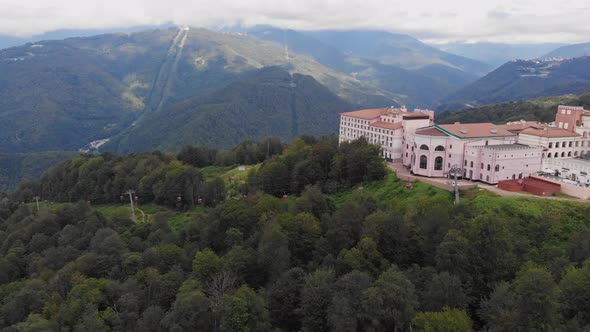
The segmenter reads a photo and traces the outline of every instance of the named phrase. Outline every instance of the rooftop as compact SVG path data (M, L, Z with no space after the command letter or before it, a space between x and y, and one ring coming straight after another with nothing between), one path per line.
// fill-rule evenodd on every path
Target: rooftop
M418 129L416 130L415 134L417 134L429 136L449 136L434 126L433 127L429 127Z
M532 128L541 129L547 126L546 124L543 124L539 122L533 121L527 121L522 120L518 121L508 122L506 124L500 125L498 126L509 131L517 131L515 132L521 131L528 128Z
M537 149L542 149L542 147L529 146L527 145L516 143L512 143L514 144L503 144L487 145L483 145L473 146L480 148L490 150L519 150L532 149L530 150Z
M341 115L346 116L362 119L364 119L368 120L376 118L380 116L386 112L387 108L381 108L377 109L367 109L341 113Z
M542 128L544 129L527 128L520 132L520 134L524 134L533 136L553 138L566 137L576 137L581 136L578 134L565 129L553 128Z
M437 125L438 128L445 132L462 139L467 138L492 137L499 137L514 136L516 135L507 130L497 125L490 123L472 123L466 124L456 123L454 124Z
M402 128L402 122L392 123L380 121L379 121L377 122L371 123L370 126L378 127L382 128L395 130L396 129Z

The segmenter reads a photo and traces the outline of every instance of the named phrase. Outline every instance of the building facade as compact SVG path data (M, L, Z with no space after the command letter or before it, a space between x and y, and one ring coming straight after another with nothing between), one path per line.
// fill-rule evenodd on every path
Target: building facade
M504 125L496 125L491 123L453 124L434 125L434 112L427 110L416 110L410 113L404 108L373 109L342 113L340 127L340 142L349 141L364 136L370 143L381 145L386 160L400 162L414 174L429 177L448 177L450 169L459 168L463 171L462 178L494 184L499 181L523 178L543 171L543 160L580 158L590 155L590 112L580 107L558 106L555 123L550 124L528 121L510 122Z
M402 142L405 133L414 131L418 128L429 126L433 123L434 117L434 111L417 109L410 113L405 107L397 108L389 107L391 108L370 109L341 113L340 119L339 142L351 141L363 137L370 143L380 145L382 149L382 155L387 160L392 161L401 159L402 153Z

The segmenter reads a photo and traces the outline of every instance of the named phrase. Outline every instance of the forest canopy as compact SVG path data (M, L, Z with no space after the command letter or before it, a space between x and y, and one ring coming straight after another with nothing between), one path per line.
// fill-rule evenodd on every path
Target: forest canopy
M579 331L590 327L590 206L581 203L500 197L478 190L463 193L462 203L455 206L450 193L417 181L411 190L382 164L378 149L362 140L338 145L333 138L302 138L274 154L263 152L260 166L251 168L238 196L222 195L213 205L177 207L162 188L207 191L209 162L198 161L204 151L187 149L181 157L154 152L123 157L112 155L84 156L67 161L46 174L39 182L27 184L13 195L0 195L0 325L6 331L357 331L527 331L550 330ZM153 196L139 205L151 215L146 221L133 222L128 214L113 213L122 190L135 185L153 189ZM80 202L29 204L19 203L40 190L53 201L70 194Z

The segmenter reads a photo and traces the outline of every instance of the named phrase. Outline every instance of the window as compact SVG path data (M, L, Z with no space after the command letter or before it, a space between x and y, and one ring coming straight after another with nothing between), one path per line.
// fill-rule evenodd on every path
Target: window
M442 170L443 166L443 159L442 157L438 157L436 158L435 159L435 164L434 166L435 170Z
M552 148L553 146L552 147L553 143L551 142L549 142L548 148Z
M574 154L574 156L578 156L578 151L575 151Z
M420 158L420 168L422 169L426 169L427 167L427 157L423 155Z
M470 162L470 167L473 167L474 165L473 161Z
M489 182L489 175L486 175L486 182Z
M572 147L573 142L571 140L569 143L569 147Z
M495 166L495 171L498 172L500 168L500 166L498 165Z
M467 166L467 160L465 160L464 165L465 166Z
M428 146L424 144L420 146L420 150L429 150Z
M452 145L450 145L449 148L452 149Z
M575 143L575 147L578 147L579 145L579 141L576 141Z
M487 171L490 171L491 170L491 166L489 163L487 166Z
M561 157L565 157L565 152L562 152L561 155Z
M484 165L485 164L481 163L480 168L483 169L484 169Z
M568 152L568 157L571 157L571 151Z
M548 153L547 156L547 158L551 158L552 154L550 153Z
M445 148L444 147L439 145L439 147L438 145L435 149L435 151L445 151Z

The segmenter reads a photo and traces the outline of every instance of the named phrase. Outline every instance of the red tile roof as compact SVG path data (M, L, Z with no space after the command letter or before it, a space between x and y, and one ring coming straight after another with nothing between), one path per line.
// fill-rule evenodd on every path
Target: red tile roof
M514 136L516 135L503 128L497 125L490 123L473 123L465 124L458 123L454 124L437 125L442 130L460 138L467 138L490 137L497 137Z
M429 128L417 129L415 133L417 134L429 136L448 136L447 134L439 130L438 128L434 127L427 127Z
M392 123L380 121L376 121L378 122L371 123L370 126L373 126L387 129L391 129L393 130L402 128L402 123L400 122L396 123Z
M388 109L384 108L379 108L381 109L368 109L360 110L349 112L341 113L341 115L367 120L376 118L383 114Z
M536 129L532 128L528 128L520 132L520 134L525 134L533 136L546 137L554 138L561 137L576 137L581 136L578 134L565 129L554 128Z

